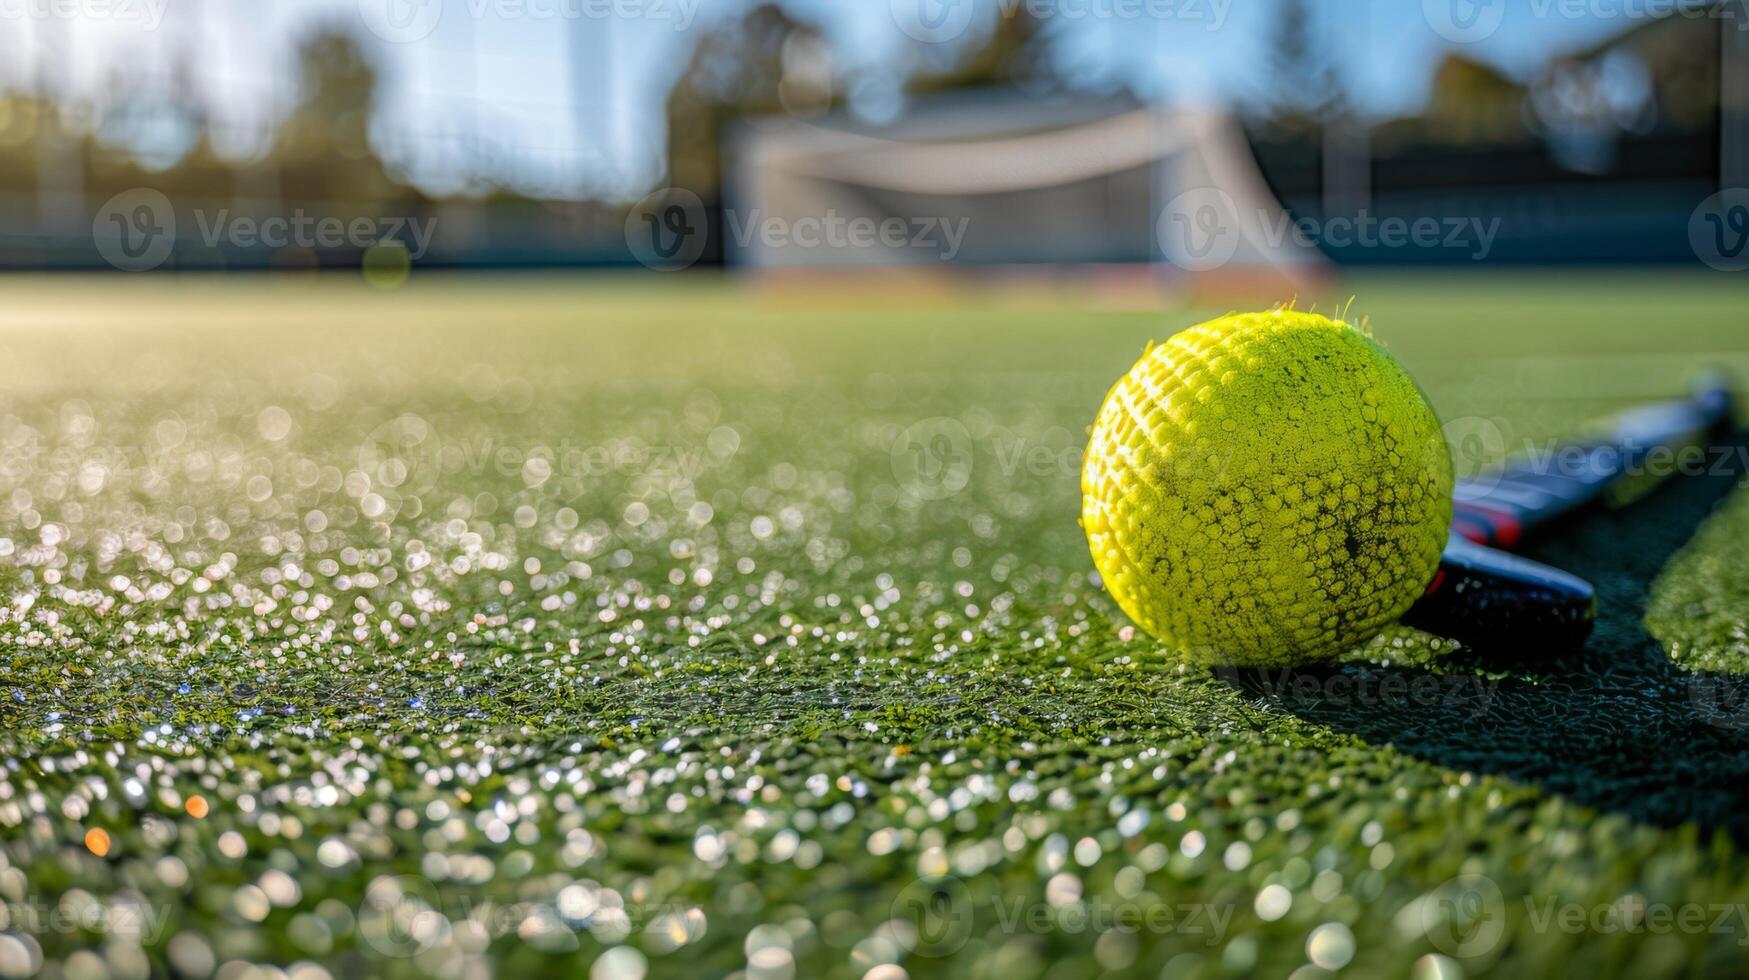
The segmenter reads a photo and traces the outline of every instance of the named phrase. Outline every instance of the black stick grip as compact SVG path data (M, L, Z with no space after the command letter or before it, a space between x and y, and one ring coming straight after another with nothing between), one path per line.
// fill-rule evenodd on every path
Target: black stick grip
M1452 533L1434 581L1402 620L1408 625L1473 646L1557 654L1582 647L1594 624L1596 601L1593 586L1576 576L1496 549L1516 547L1527 534L1573 512L1600 503L1625 504L1641 497L1670 475L1647 465L1655 452L1697 445L1731 419L1734 400L1727 378L1711 376L1688 399L1645 405L1620 415L1605 435L1511 462L1498 473L1458 481Z
M1435 581L1403 618L1405 624L1476 647L1517 651L1556 652L1579 649L1587 639L1594 625L1596 609L1595 591L1589 583L1567 572L1508 553L1478 545L1453 534L1443 555Z

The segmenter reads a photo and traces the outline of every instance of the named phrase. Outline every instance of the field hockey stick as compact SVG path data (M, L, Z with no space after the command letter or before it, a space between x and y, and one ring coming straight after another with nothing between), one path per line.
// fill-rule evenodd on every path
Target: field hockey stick
M1582 647L1595 621L1595 589L1580 577L1500 550L1518 547L1527 536L1571 514L1595 506L1623 506L1642 497L1678 471L1677 458L1703 445L1732 419L1733 396L1725 378L1709 377L1692 398L1648 405L1623 413L1603 436L1567 444L1508 464L1498 473L1457 481L1451 536L1435 579L1402 620L1408 625L1473 646L1562 652Z

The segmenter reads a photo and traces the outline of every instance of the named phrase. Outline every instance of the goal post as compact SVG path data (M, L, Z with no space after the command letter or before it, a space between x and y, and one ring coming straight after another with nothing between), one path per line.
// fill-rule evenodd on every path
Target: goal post
M1223 112L1142 107L1031 106L1010 97L979 104L964 98L947 107L920 106L906 124L883 131L838 119L765 118L744 122L731 136L722 228L728 264L748 271L904 267L939 264L959 268L1094 264L1151 267L1170 280L1263 276L1291 283L1317 281L1327 264L1271 192L1235 119Z

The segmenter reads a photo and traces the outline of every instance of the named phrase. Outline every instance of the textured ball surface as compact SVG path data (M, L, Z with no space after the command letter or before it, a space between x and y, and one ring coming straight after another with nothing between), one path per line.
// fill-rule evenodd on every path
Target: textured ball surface
M1348 324L1309 313L1278 311L1232 315L1187 329L1149 351L1110 391L1097 418L1083 465L1083 524L1103 583L1133 622L1193 661L1249 666L1282 665L1327 659L1373 635L1408 609L1434 576L1451 520L1453 480L1450 457L1435 414L1413 381L1380 346Z

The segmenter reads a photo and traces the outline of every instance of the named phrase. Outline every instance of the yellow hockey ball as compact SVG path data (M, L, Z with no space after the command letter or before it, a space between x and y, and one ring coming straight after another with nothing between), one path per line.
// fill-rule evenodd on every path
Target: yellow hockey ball
M1361 330L1316 314L1280 310L1231 315L1187 329L1152 349L1112 388L1100 410L1084 460L1082 521L1102 582L1124 612L1142 629L1191 661L1242 666L1288 665L1328 659L1373 636L1408 609L1434 576L1452 518L1452 463L1438 420L1423 394L1395 360Z

